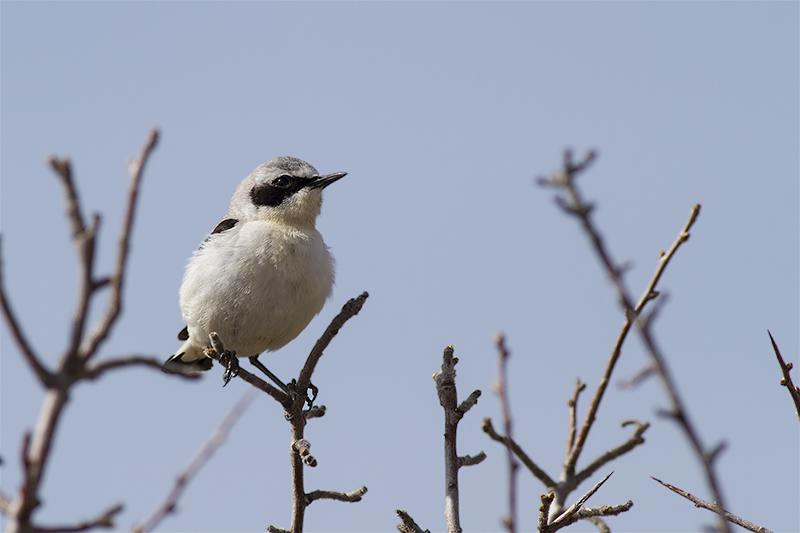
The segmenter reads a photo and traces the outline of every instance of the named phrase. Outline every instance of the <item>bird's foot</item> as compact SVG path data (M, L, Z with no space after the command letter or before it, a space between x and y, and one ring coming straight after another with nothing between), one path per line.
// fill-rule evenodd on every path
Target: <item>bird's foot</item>
M229 383L231 379L237 376L239 372L239 363L235 351L229 351L225 350L220 356L220 363L226 367L223 376L223 387Z
M319 390L313 383L309 382L308 389L306 392L306 398L305 400L308 405L308 411L313 407L313 404L318 394ZM289 388L296 391L296 386L297 384L294 378L290 384L289 383ZM308 391L311 391L311 396L308 395Z

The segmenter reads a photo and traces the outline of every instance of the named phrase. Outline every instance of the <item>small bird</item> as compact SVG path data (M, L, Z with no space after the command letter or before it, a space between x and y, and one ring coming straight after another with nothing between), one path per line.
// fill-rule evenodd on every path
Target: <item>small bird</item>
M216 331L227 350L239 357L247 357L261 370L268 372L256 358L261 352L278 350L299 335L319 312L331 294L334 281L334 260L314 224L322 208L322 189L345 176L344 172L321 175L308 163L292 157L279 157L263 163L241 182L233 193L229 210L188 262L179 293L180 306L186 326L177 336L185 344L162 365L165 371L191 372L210 369L213 361L204 352L210 345L209 334ZM224 377L226 383L238 370L236 358L228 357L229 365Z

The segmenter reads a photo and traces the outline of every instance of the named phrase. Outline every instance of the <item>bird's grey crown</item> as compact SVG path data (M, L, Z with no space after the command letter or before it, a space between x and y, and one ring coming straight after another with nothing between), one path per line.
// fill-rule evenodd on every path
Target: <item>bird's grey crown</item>
M262 175L266 174L267 179L273 178L285 173L292 176L303 177L310 177L318 174L317 170L312 166L304 161L293 157L284 156L272 159L264 163L257 168L257 173Z

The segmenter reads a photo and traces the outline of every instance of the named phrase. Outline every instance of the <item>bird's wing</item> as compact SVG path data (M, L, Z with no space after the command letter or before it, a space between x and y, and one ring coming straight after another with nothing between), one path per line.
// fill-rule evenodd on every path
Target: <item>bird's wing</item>
M225 218L217 224L217 225L201 244L199 248L202 249L205 244L213 235L225 232L233 228L238 224L239 220L232 218Z

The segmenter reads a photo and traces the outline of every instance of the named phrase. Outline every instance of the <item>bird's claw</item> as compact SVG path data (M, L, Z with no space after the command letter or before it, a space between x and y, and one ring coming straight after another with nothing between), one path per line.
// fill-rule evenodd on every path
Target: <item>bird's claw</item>
M239 374L239 366L238 359L235 355L236 351L229 351L225 350L220 356L220 363L226 367L223 376L223 387L227 385L231 380Z
M312 392L310 397L306 394L305 402L308 404L308 411L313 407L313 404L318 394L319 390L313 383L309 382L308 389ZM289 384L289 388L296 391L296 387L297 383L295 379L292 379L291 383Z

